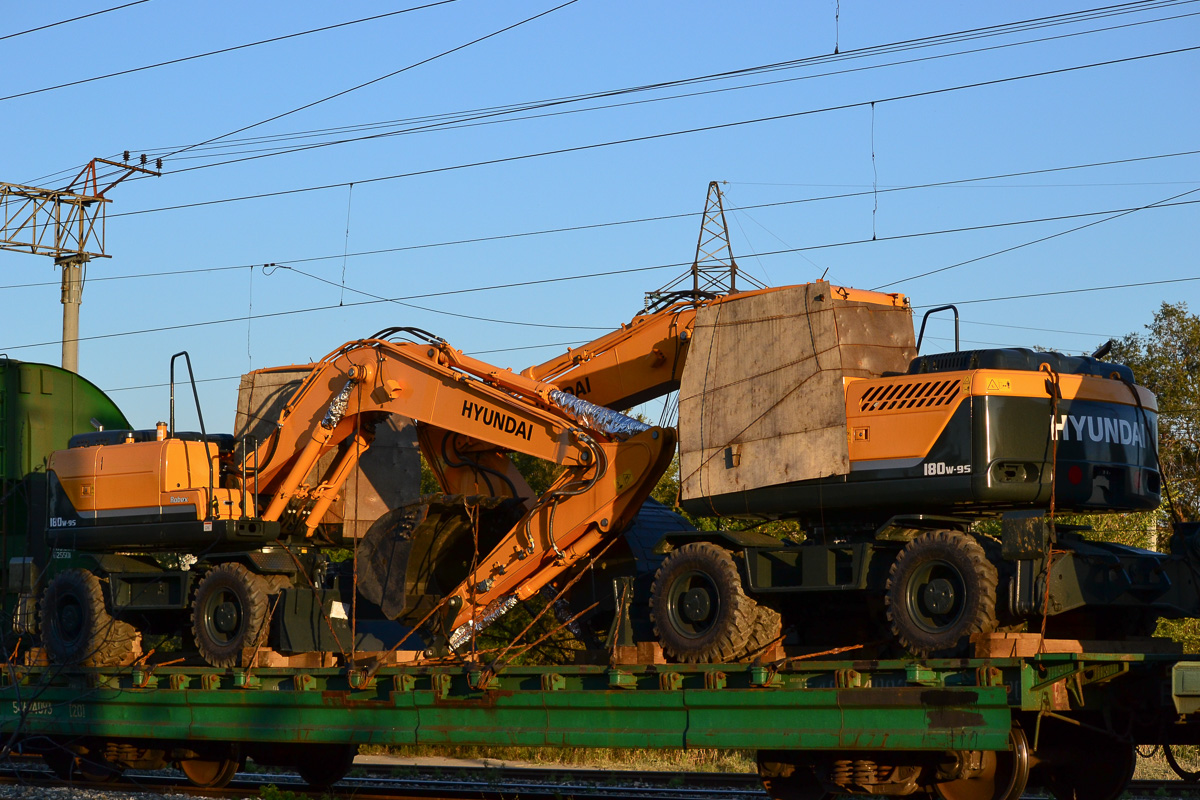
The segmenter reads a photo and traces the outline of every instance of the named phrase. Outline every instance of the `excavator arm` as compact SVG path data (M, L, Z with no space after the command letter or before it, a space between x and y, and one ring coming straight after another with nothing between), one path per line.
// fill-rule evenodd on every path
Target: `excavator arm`
M478 553L476 568L445 598L443 623L452 648L468 640L472 626L478 628L537 591L588 554L609 535L619 531L635 513L669 463L676 441L672 430L652 428L559 390L556 386L466 356L439 339L414 329L389 329L369 339L350 342L318 362L281 413L276 431L255 453L262 518L313 534L362 452L370 446L370 425L382 414L399 414L417 422L423 452L441 446L452 436L457 458L476 450L485 461L504 451L518 451L565 467L546 493L532 500L523 516L488 553ZM305 482L322 454L338 451L322 479L314 486ZM395 334L406 334L422 341L390 341ZM431 461L445 462L444 453L426 452Z

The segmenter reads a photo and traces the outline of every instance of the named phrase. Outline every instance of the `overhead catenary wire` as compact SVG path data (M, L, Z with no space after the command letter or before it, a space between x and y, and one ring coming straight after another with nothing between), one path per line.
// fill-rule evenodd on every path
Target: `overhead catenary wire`
M1200 276L1155 280L1103 286L1060 290L1052 290L1016 295L1010 295L986 298L952 301L953 305L963 305L1048 297L1092 292L1175 284L1200 281ZM934 304L913 306L914 309L934 307Z
M111 218L201 207L347 187L350 183L368 184L494 165L644 142L665 140L676 137L797 118L805 116L868 106L872 103L896 102L1044 77L1174 55L1179 55L1200 50L1198 45L1055 69L885 97L767 116L579 145L424 169L394 174L312 186L266 192L109 214Z
M392 303L405 307L436 314L475 321L517 326L556 329L602 331L607 327L595 326L562 325L514 320L505 320L430 308L379 295L329 280L293 267L287 267L286 262L278 265L286 267L295 273L327 285L340 288L345 291L372 298L379 301ZM344 303L339 299L339 306Z
M1103 218L1016 245L940 268L930 270L873 287L875 291L901 283L941 273L977 262L983 259L1011 252L1117 219L1136 212L1152 208L1180 205L1177 199L1199 192L1199 187L1146 205L1117 211Z
M1200 281L1200 276L1182 278L1045 292L1018 295L955 301L956 305L1036 298L1064 294L1096 292L1186 282ZM466 354L474 356L557 347L572 347L587 344L586 340L560 342L471 351ZM962 323L996 327L1106 338L1114 338L1112 334L1093 333L1050 329L1044 329L967 320ZM106 389L110 393L158 388L170 385L165 383L157 383ZM238 380L241 376L224 376L216 378L196 379L198 383ZM974 343L1008 347L1012 344L972 340L962 340ZM938 303L913 306L914 310L935 307ZM930 336L926 338L942 341L954 341L945 337ZM328 309L337 308L329 305Z
M539 19L574 4L579 0L567 0L558 5L456 46L369 80L260 120L216 136L163 153L156 154L156 158L166 159L289 116L378 83L463 50ZM437 0L439 1L402 11L413 11L457 1L453 0ZM1 102L36 92L28 92L0 98ZM365 18L356 22L374 18Z
M1 41L45 30L73 22L105 14L149 2L151 0L133 0L126 3L89 13L45 24L28 29L0 36Z
M405 119L227 140L226 144L208 145L191 149L206 150L240 146L247 142L274 142L311 137L324 133L360 130L411 123L424 123L416 129L396 131L383 135L393 135L468 125L516 121L512 119L471 122L471 118L480 119L566 104L701 83L728 80L745 76L799 68L832 61L837 62L1021 32L1192 3L1197 0L1152 0L1093 9L867 47L832 55L828 54L686 78L555 98ZM1193 16L1198 12L1188 14L1137 21L1046 37L860 68L872 69L1086 35ZM520 117L526 119L595 110L762 86L858 71L852 69L680 95L557 112L553 114ZM368 136L317 144L321 146L375 138ZM167 148L138 148L143 152L175 150L178 146ZM307 149L302 147L267 153L273 155ZM206 156L186 156L187 159Z
M565 233L619 226L700 217L702 212L682 212L654 216L470 238L320 256L280 259L280 263L294 264L350 257L360 257L426 249L482 243L509 239ZM884 188L879 192L895 192L955 186L971 183L1089 168L1133 163L1200 154L1200 150L1193 150L1054 167ZM257 263L124 275L93 277L88 280L94 282L162 277L253 268ZM745 205L729 205L731 211L745 211L857 197L872 193L866 191ZM0 290L60 285L60 280L0 285ZM800 252L803 248L789 248L788 252ZM1082 184L1087 186L1109 184ZM1035 221L1047 221L1043 218Z
M333 310L346 309L404 300L469 293L522 286L553 283L689 266L688 263L679 263L614 270L575 276L565 276L489 286L434 292L399 298L375 299L342 304L333 304L258 314L249 319L267 319ZM79 337L77 341L91 341L195 328L246 321L247 315L220 319L153 327L143 329ZM1069 290L1054 291L979 300L960 301L955 305L1065 294L1200 281L1199 276ZM0 348L0 352L6 351L60 345L59 339L44 342L8 345ZM917 309L933 306L913 306Z
M337 29L457 2L459 0L434 0L421 5L287 34L154 63L61 83L36 89L28 90L0 97L0 102L43 93L144 71L201 59L332 30Z
M130 331L80 337L75 341L86 341L194 328L255 319L263 319L336 309L488 291L642 272L673 268L677 269L689 266L687 262L611 270L583 275L564 276L460 289L446 290L396 298L373 299L359 302L286 310L255 315L187 323ZM1112 210L1076 215L1070 215L955 229L907 234L835 244L809 246L749 255L756 257L853 244L863 244L982 229L1106 214L1112 214ZM975 263L1052 237L1040 237L1027 243L1002 249L951 266L960 266L966 263ZM1162 202L1121 211L1136 211L1198 204L1200 200ZM15 350L59 344L59 339L47 342L9 346L0 349ZM291 269L281 264L272 264L267 266ZM1178 281L1195 280L1187 277ZM439 311L430 310L434 313L452 313ZM1117 218L1111 215L1104 221ZM1143 285L1156 285L1155 281ZM1069 232L1088 226L1081 226Z
M1135 211L1159 210L1200 204L1200 199L1171 202L1158 202L1147 205L1042 217L898 234L871 239L865 238L787 248L777 250L745 253L740 257L748 259L803 253L809 251L963 233L985 230L1076 219L1092 216L1123 214ZM570 276L515 282L462 290L452 290L395 298L386 298L380 302L417 299L471 292L536 285L547 283L690 266L690 262L671 263ZM341 254L325 256L283 260L264 265L258 263L139 274L88 279L92 282L141 278L172 277L180 275L246 269L262 266L292 270L291 264L340 258ZM1054 237L1042 237L1026 243L942 268L947 269L987 258ZM60 285L59 280L0 286L0 290ZM423 247L419 245L349 254L350 257L393 252ZM1084 225L1056 235L1082 229Z
M1064 34L885 63L741 85L534 114L524 112L628 94L659 90L674 85L685 85L730 79L744 71L681 79L655 84L566 97L469 112L455 112L418 118L420 123L403 129L289 147L280 145L256 150L234 150L227 155L254 153L258 154L173 170L168 174L176 174L331 146L380 139L394 136L436 132L488 125L503 124L654 103L769 86L910 64L1068 38L1199 15L1200 11L1190 13ZM807 66L810 59L801 59L794 65L745 68L745 75ZM212 158L210 155L183 156L183 159ZM282 141L288 134L281 134L271 141ZM361 125L385 125L390 123L366 123ZM297 137L310 136L305 132L300 132ZM402 124L407 121L399 120L392 124ZM1197 0L1178 0L1191 3Z
M576 346L586 344L588 340L577 340L565 342L559 342L484 350L465 351L466 355L475 356L500 353L551 348ZM103 389L107 393L112 393L168 387L168 382L151 384ZM196 383L226 382L241 379L241 375L234 375L210 378L197 379Z
M380 76L258 121L166 154L164 158L176 155L202 145L226 138L311 108L383 81L493 38L554 13L575 3L580 0L567 0L558 5L441 52Z

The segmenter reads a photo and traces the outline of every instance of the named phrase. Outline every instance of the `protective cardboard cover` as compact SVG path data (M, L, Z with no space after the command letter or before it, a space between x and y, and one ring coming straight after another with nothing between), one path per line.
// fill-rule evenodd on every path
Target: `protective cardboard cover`
M332 521L342 518L344 537L362 537L373 522L389 510L413 501L419 496L420 476L420 459L414 426L409 419L393 415L377 424L374 442L347 478L343 493L329 509L328 518ZM250 433L263 442L274 430L282 409L311 370L309 365L255 371L242 376L235 425L237 438ZM330 465L335 454L329 453L322 457L308 478L314 484Z
M911 312L907 306L850 301L839 289L823 281L710 305L697 313L692 344L681 380L680 409L681 498L692 500L790 482L848 474L849 468L844 383L845 377L877 377L886 372L903 372L916 354Z

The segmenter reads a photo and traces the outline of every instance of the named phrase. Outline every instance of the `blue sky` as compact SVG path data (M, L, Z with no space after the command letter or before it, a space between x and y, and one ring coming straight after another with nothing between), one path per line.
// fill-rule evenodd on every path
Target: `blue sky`
M1196 303L1200 280L1066 295L1074 289L1200 277L1195 248L1200 154L1198 112L1200 2L1175 0L1108 7L1121 12L917 48L881 46L1098 8L1084 3L661 3L579 0L533 21L276 121L166 158L163 178L127 181L111 191L106 258L90 264L82 311L79 371L109 393L140 428L166 417L168 358L190 350L210 430L231 430L239 375L249 369L308 361L387 326L418 326L501 366L522 368L625 322L693 256L707 182L723 180L734 251L742 268L771 286L827 278L845 285L905 292L917 307L961 302L964 346L1042 346L1080 353L1145 325L1162 301ZM416 6L378 3L147 3L0 41L9 67L0 76L3 181L58 187L91 157L177 151L408 67L556 7L556 2L462 0L200 59L19 97L10 95ZM47 257L1 252L0 351L18 359L58 363L61 318L57 270ZM454 127L426 118L685 79L785 62L778 70L477 119ZM113 1L15 5L6 10L0 37L120 4ZM216 166L210 164L279 147L412 129L420 130ZM356 185L169 210L165 207L347 182ZM639 272L452 294L437 293L632 269ZM951 349L949 323L937 322L925 350ZM1033 171L1052 172L918 189L902 187ZM668 218L524 237L517 234L658 217ZM1141 207L1166 200L1177 205L1112 215L1073 216ZM391 124L338 134L331 128ZM1062 167L1142 159L1068 171Z

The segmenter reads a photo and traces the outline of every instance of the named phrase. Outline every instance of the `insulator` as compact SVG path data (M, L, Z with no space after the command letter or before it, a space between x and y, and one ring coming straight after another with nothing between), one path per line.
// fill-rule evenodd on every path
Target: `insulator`
M130 157L130 152L126 149L123 154L123 158L124 162L128 162Z
M158 157L155 162L157 170L161 171L163 166L163 162L161 157Z
M140 155L140 162L143 167L147 164L147 157L144 153Z

